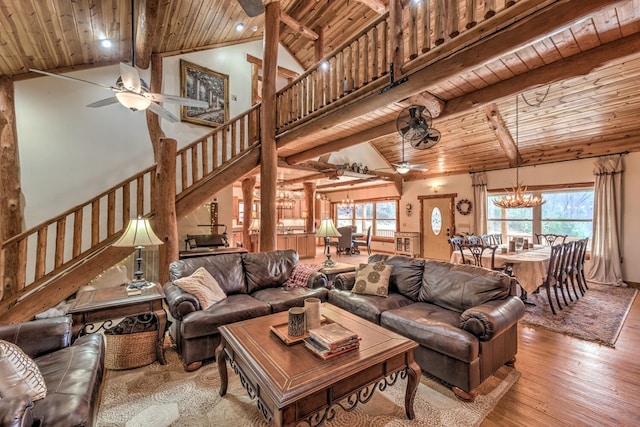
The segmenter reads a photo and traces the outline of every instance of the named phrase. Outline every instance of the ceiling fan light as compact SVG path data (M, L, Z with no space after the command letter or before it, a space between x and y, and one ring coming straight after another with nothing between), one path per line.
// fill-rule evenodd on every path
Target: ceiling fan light
M150 99L138 94L129 92L120 92L116 93L116 97L121 104L127 108L133 111L138 111L147 109L151 103Z
M405 165L401 166L396 167L396 171L401 174L405 174L409 172L410 170L411 169L407 166Z

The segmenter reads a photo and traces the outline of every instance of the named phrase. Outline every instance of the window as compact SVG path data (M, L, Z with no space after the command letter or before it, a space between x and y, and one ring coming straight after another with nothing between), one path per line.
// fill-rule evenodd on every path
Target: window
M542 196L545 202L541 207L518 209L505 209L497 207L493 204L493 199L499 198L503 194L492 194L488 196L487 207L487 233L492 234L497 233L502 234L504 240L508 241L511 237L522 237L534 240L534 233L567 235L572 238L591 238L592 228L594 193L593 188L576 189L548 190L536 192Z
M383 201L369 201L357 202L352 205L342 205L338 204L336 209L337 215L336 219L337 227L348 226L356 226L359 233L365 233L370 225L372 228L372 236L381 237L392 238L397 228L397 201L393 200L387 200Z

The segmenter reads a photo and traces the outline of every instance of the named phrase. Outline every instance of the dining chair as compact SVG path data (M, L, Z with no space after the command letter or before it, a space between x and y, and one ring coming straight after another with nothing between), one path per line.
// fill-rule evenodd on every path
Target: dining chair
M501 245L502 243L502 234L498 233L494 234L490 234L491 242L492 245Z
M489 268L493 270L496 269L495 264L495 253L498 246L488 246L481 243L462 243L458 245L459 251L460 249L462 263L482 267ZM485 266L483 262L483 258L485 251L491 255L490 264Z
M585 238L581 240L583 243L580 251L578 265L577 263L578 273L577 278L581 280L582 285L585 290L589 289L587 283L584 271L584 267L587 249L589 241L589 238Z
M562 235L547 233L548 234L540 233L535 233L538 244L542 244L552 246L552 245L561 244L565 243L565 239L569 236L567 235Z
M367 230L367 232L366 236L364 240L353 240L353 246L354 252L360 254L359 247L366 247L368 255L371 255L371 237L372 239L371 230L371 226L369 226Z
M492 235L486 234L482 234L484 235L480 235L479 237L483 244L487 246L491 246L493 244L493 240L491 236Z
M336 251L337 255L343 254L347 254L351 255L353 248L353 241L352 236L353 230L351 226L345 226L343 227L338 227L337 230L341 235L338 240L332 243L336 246Z
M450 242L452 252L459 250L459 245L465 242L463 237L455 236L454 236L449 239L449 244Z
M480 236L470 235L466 237L467 242L471 244L482 244L482 240Z
M561 258L563 249L561 245L553 245L551 249L547 273L543 283L541 286L545 288L549 305L553 315L557 314L556 313L551 296L551 288L554 289L555 298L559 309L562 310L562 308L558 294L558 285L559 287L558 278L559 276L558 271L561 267Z

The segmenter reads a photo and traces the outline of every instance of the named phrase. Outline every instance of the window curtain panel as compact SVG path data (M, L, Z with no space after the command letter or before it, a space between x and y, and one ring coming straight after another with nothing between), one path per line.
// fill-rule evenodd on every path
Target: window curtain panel
M621 266L622 254L620 238L621 234L621 215L622 175L623 169L622 156L607 156L596 159L594 173L595 178L594 195L593 234L591 248L591 260L590 267L587 273L587 280L602 284L621 286L626 286L622 280L622 270Z
M474 220L474 229L476 235L480 235L487 234L487 177L486 173L483 172L479 173L475 173L471 175L474 198L473 202Z

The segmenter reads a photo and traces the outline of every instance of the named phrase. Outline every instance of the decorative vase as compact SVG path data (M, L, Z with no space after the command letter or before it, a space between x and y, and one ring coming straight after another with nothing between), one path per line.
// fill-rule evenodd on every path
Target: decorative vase
M308 330L320 327L321 325L321 301L319 298L315 298L306 298L304 301L304 306L306 314L306 329Z
M305 308L301 307L294 307L289 309L288 314L288 335L295 337L302 336L306 332L305 323Z

